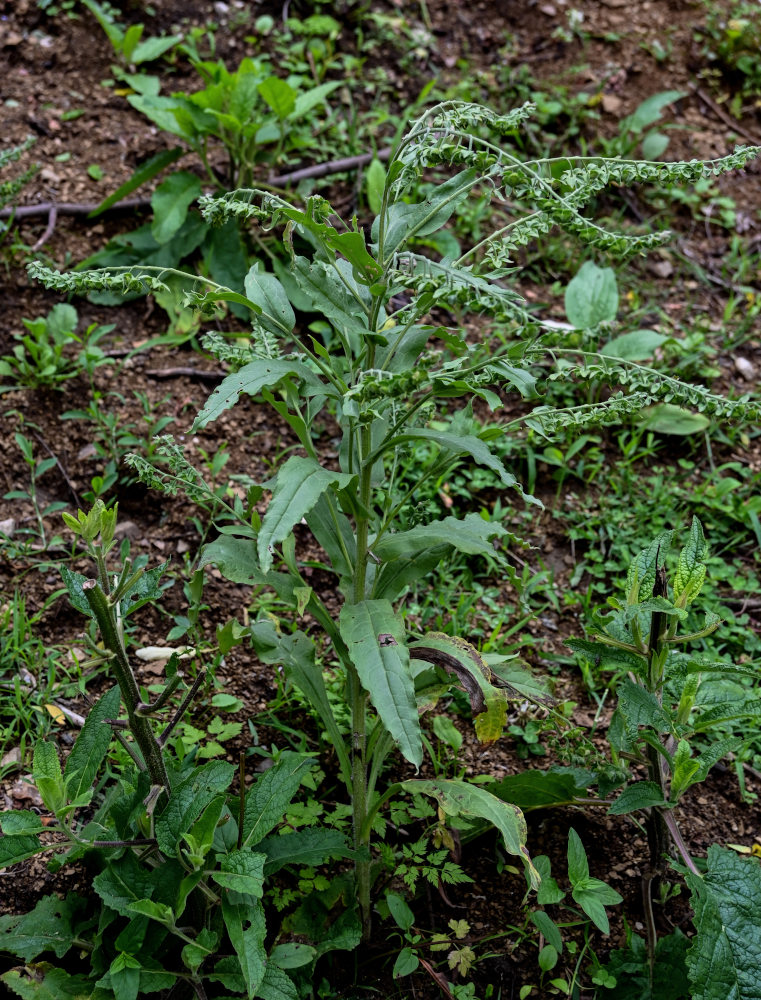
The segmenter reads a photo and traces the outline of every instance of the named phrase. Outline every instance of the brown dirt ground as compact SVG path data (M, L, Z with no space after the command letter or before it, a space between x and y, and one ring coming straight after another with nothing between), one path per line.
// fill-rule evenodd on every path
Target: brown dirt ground
M694 31L703 16L702 4L688 0L629 2L622 0L577 0L587 37L563 42L554 32L567 23L567 1L452 3L429 0L433 42L403 69L386 41L370 55L369 64L385 63L401 107L433 76L444 86L462 75L460 60L467 57L487 79L499 80L527 64L537 77L600 94L598 131L605 136L648 95L672 88L688 92L677 107L670 157L718 156L739 142L761 136L760 108L747 106L740 122L726 113L727 90L709 86L698 77L705 64ZM23 195L27 205L44 201L96 201L129 178L136 164L164 147L164 138L101 81L110 75L108 46L90 20L48 19L32 0L0 0L0 57L3 145L22 140L30 131L38 140L32 155L44 168ZM11 440L22 419L60 464L41 483L42 500L72 500L100 470L86 425L59 421L60 413L81 404L87 387L76 379L59 392L16 391L3 395L0 417L0 491L24 488L28 483ZM593 874L608 880L625 895L624 912L641 932L639 881L647 853L640 834L628 819L561 812L530 818L530 850L548 854L561 867L568 826L573 825L591 846ZM475 938L488 937L522 921L520 883L496 876L492 852L481 843L465 848L463 864L475 883L448 889L449 904L433 893L420 925L441 926L451 915L468 918ZM172 432L183 435L209 390L209 382L185 375L163 379L152 373L171 367L211 365L184 348L151 350L98 373L99 388L144 391L158 414L173 416ZM729 235L709 222L699 226L685 216L680 246L712 276L713 286L658 275L638 264L676 323L688 322L690 309L700 308L719 319L728 290L722 267ZM711 842L751 843L761 837L761 808L744 804L730 775L717 769L688 800L682 814L687 845L699 856ZM197 549L190 505L131 487L120 496L120 522L135 554L147 553L152 563ZM267 478L267 462L294 442L287 431L247 400L187 445L213 452L224 440L232 456L223 473ZM232 63L245 53L243 18L246 3L156 2L156 28L219 21L218 54ZM28 281L18 259L0 270L0 356L10 350L23 318L43 315L58 299ZM514 997L523 983L538 981L533 946L510 933L487 946L497 956L477 966L478 991L492 984L495 996ZM61 216L43 251L60 267L81 260L132 221L114 213L92 223L80 216ZM162 312L143 300L114 311L77 301L82 323L118 323L106 346L119 355L163 331ZM84 890L87 876L78 868L51 879L39 859L0 877L0 912L26 910L43 892ZM277 688L270 671L236 650L217 673L221 686L245 700L241 720L264 709ZM60 586L55 571L30 572L22 559L0 555L0 594L21 586L33 611ZM747 241L761 239L759 165L721 180L722 189L742 206ZM549 512L533 523L533 539L555 569L560 592L570 576L576 556ZM530 655L541 670L543 656L560 651L563 638L581 631L576 613L548 611L529 626L539 645ZM216 623L245 612L250 595L209 574L203 625L211 637ZM485 752L467 737L462 756L470 772L513 773L525 767L508 740ZM50 606L43 620L46 642L73 643L80 628L61 597ZM0 784L5 809L35 803L23 766ZM719 388L747 392L730 351L718 356ZM396 0L372 6L419 27L422 5ZM563 680L558 695L578 702L579 720L589 722L594 712L577 680ZM678 897L659 916L662 931L688 924L690 908ZM148 612L139 621L138 642L153 643L166 632L166 621ZM0 521L12 516L21 527L32 522L31 507L0 500ZM43 217L21 222L18 235L29 246L39 240L48 220ZM387 995L401 995L377 961L366 971L367 986L378 981ZM746 342L742 351L757 371L761 365L759 338ZM659 64L648 51L655 41L671 45L671 57ZM167 609L178 612L184 605L179 583L167 593ZM421 978L415 982L416 997L439 996L438 988ZM740 460L761 469L756 441ZM281 17L281 4L264 2L254 12ZM608 945L620 943L624 928L615 913L613 931ZM140 420L132 399L124 400L123 419ZM85 168L99 163L107 180L91 181ZM304 16L312 6L294 1L291 12ZM63 114L82 107L86 114L67 122ZM188 71L177 68L176 87L188 80ZM749 791L761 792L761 782L748 776ZM552 498L555 486L549 479L539 487ZM58 733L62 749L71 741L71 733ZM127 16L140 19L138 4L130 5ZM278 737L263 727L264 742ZM345 14L352 5L335 5Z

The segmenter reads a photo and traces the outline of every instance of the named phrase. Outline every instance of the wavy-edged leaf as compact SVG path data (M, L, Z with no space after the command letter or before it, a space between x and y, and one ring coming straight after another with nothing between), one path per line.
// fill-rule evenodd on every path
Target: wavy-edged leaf
M319 380L306 365L296 360L258 359L246 365L237 372L227 376L212 393L193 423L192 431L199 430L218 418L223 412L236 404L241 394L256 395L266 388L273 388L284 378L292 376L312 384L319 384Z
M64 772L68 799L75 800L90 789L100 766L107 753L112 737L112 730L105 720L114 719L118 716L121 701L119 687L115 686L99 699L89 713L82 729L66 761Z
M93 981L80 974L73 975L46 962L20 968L11 969L1 975L0 980L15 994L25 1000L91 1000L93 993Z
M657 562L663 561L670 546L674 534L672 530L668 530L661 533L644 549L639 552L632 561L627 572L627 578L626 587L628 604L635 604L652 596L656 577Z
M411 779L403 782L402 787L408 792L427 795L436 799L443 810L449 815L476 816L486 820L499 830L503 837L507 852L520 858L523 863L527 879L533 889L538 889L541 879L531 860L526 847L527 831L525 818L517 806L503 801L483 788L465 781L440 779L436 780Z
M155 834L159 847L163 853L171 857L175 856L183 834L189 831L200 814L216 796L227 791L235 769L234 765L223 761L213 761L199 767L178 785L173 788L171 797L155 824Z
M355 856L344 834L336 830L324 828L306 828L283 834L269 836L257 845L258 850L265 855L264 872L267 877L289 864L313 866L321 865L329 859L350 858Z
M213 880L219 885L237 892L248 894L257 898L262 898L263 893L265 854L246 850L234 850L225 855L218 856L220 867L212 873Z
M673 590L674 600L679 606L684 607L692 602L700 592L706 575L706 561L708 549L704 536L702 526L697 517L693 517L688 542L681 550L676 571L673 582Z
M692 1000L759 1000L761 996L761 868L756 858L742 858L730 850L713 845L708 848L708 870L704 877L689 873L685 878L691 894L697 932L687 953L688 974L692 987Z
M51 894L41 898L32 911L22 915L7 915L0 917L0 950L9 952L29 962L44 952L52 952L59 958L63 957L73 945L76 935L73 925L73 919L84 906L83 898L72 894L63 899Z
M368 600L355 604L345 604L341 609L339 623L341 634L360 679L383 723L397 744L404 757L418 768L422 761L422 744L413 677L411 673L403 623L388 600Z
M267 508L258 534L257 547L260 567L266 573L272 566L272 547L285 539L294 527L316 504L322 495L330 488L346 489L355 477L351 474L328 470L318 464L314 459L292 455L278 471L272 498Z

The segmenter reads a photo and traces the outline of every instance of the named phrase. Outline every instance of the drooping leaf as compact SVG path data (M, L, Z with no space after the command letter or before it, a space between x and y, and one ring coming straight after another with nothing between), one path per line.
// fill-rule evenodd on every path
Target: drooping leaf
M149 870L141 866L133 854L129 853L117 861L110 861L104 870L93 879L93 887L106 905L123 916L130 916L129 906L139 900L149 898L156 889L156 881Z
M243 847L255 847L281 820L306 773L313 763L313 758L290 751L283 751L270 769L264 772L246 794L242 843Z
M390 602L385 600L368 600L355 604L344 604L341 609L339 623L341 634L360 679L383 723L397 744L402 755L417 767L422 763L422 741L414 687L403 624Z
M581 267L575 276L568 284L565 294L565 309L569 322L579 329L591 329L603 322L611 322L615 319L618 308L618 293L615 273L612 268L600 268L592 261L587 261Z
M37 834L45 831L46 827L40 815L30 810L9 810L0 814L0 829L4 835L16 836Z
M671 403L659 403L642 411L642 426L657 433L679 436L687 436L704 432L710 425L710 418L702 413L694 413Z
M83 727L67 759L64 770L64 778L67 784L67 795L70 800L74 800L90 789L111 742L112 730L105 720L114 719L118 716L120 704L120 693L117 685L99 699L90 711Z
M279 469L271 500L267 508L258 534L257 545L260 567L266 573L273 565L272 547L285 539L294 527L315 505L328 488L346 489L354 478L351 474L332 471L320 466L314 459L292 455Z
M444 812L450 815L476 816L486 820L498 829L502 835L508 853L520 858L523 863L527 879L533 889L537 889L540 883L540 877L530 858L526 847L527 831L525 819L517 806L502 801L483 788L464 781L439 779L435 780L412 779L403 782L402 786L406 791L427 795L436 799Z
M686 880L691 892L697 932L687 953L687 967L692 990L692 1000L759 1000L761 996L761 868L756 858L742 858L732 851L712 844L708 849L708 869L704 877L688 873Z
M507 532L497 521L488 522L477 513L471 513L460 519L453 517L447 517L427 525L420 525L405 531L384 534L377 543L372 544L372 550L380 560L389 561L401 558L412 558L418 553L437 546L446 546L468 554L490 556L494 551L492 539L504 536Z
M264 272L258 263L251 267L245 279L245 293L261 310L258 320L268 331L282 335L291 333L295 324L295 315L281 283L274 275Z
M609 341L600 349L600 353L606 356L629 361L640 361L652 358L656 351L660 347L671 338L650 329L640 329L621 335Z
M592 783L594 777L592 773L573 768L554 768L546 771L531 769L513 775L509 775L494 784L487 786L490 792L505 801L512 802L525 812L534 809L569 805L577 800L586 798L588 786Z

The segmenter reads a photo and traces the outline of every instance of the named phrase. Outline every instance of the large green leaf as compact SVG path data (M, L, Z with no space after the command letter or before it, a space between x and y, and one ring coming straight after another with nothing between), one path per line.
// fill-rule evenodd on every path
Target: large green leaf
M259 531L257 543L259 561L262 571L267 572L272 566L272 547L285 539L291 531L314 506L323 494L331 487L346 489L354 477L350 474L337 472L323 468L314 459L292 455L278 471L272 498L268 506Z
M285 80L273 75L266 79L257 86L258 93L270 108L281 121L288 117L295 110L296 92Z
M360 679L383 723L397 744L403 756L418 768L422 760L422 744L413 677L411 673L403 623L388 600L369 600L354 604L345 604L341 609L339 622L341 634Z
M622 815L639 810L656 806L662 806L666 804L662 790L656 782L643 780L634 783L625 788L609 809L609 815Z
M150 201L154 212L154 220L151 227L151 233L158 244L165 244L175 236L185 221L189 207L201 193L201 181L196 175L185 171L179 171L172 174L157 187Z
M66 762L64 773L64 778L67 784L67 795L70 800L74 800L90 789L108 749L112 736L112 730L105 720L116 718L119 712L120 702L120 689L116 685L100 699L91 710Z
M497 521L489 522L476 513L471 513L462 518L448 517L427 525L419 525L406 531L384 534L378 542L372 545L373 553L383 561L414 557L417 553L439 546L446 546L467 554L490 555L494 553L493 538L503 536L508 533Z
M241 394L258 395L264 388L273 388L283 379L291 375L314 384L318 383L316 376L305 364L294 360L268 360L260 359L249 363L237 372L227 376L213 392L196 418L192 427L193 432L202 428L236 404Z
M240 968L245 980L248 998L254 998L265 975L266 963L266 955L264 944L266 933L265 917L261 902L246 895L240 895L235 892L227 892L222 895L222 915L232 944L238 957Z
M212 878L221 886L259 898L263 897L264 867L266 856L262 853L255 853L248 850L235 850L226 855L219 856L220 868L212 873Z
M9 952L29 962L42 953L50 951L60 958L72 947L76 936L72 923L77 911L82 909L83 901L81 897L71 894L63 900L52 894L43 897L29 913L22 915L8 915L0 917L0 950Z
M583 329L594 328L602 322L611 322L615 319L618 307L618 293L615 273L612 268L601 268L591 261L586 261L565 289L565 308L568 319L575 327Z
M586 798L586 790L593 780L593 774L573 768L556 768L545 771L532 769L509 775L493 785L488 785L488 790L499 798L517 805L524 812L539 808L556 807L563 805L569 805L580 799Z
M244 285L247 297L262 309L257 319L268 331L278 334L288 334L293 330L295 323L295 315L281 282L273 275L265 272L257 262L250 269L245 279Z
M527 879L532 888L537 889L540 883L540 877L529 856L526 846L527 832L526 821L520 809L514 805L501 800L482 787L461 780L433 780L413 779L402 782L402 787L411 793L425 794L436 799L443 810L449 815L475 816L486 820L498 829L502 834L507 852L520 858L523 863Z
M274 765L261 776L246 794L242 841L242 847L254 847L281 821L306 772L314 763L313 758L289 751L284 751L280 755Z
M308 296L314 310L320 312L331 321L358 345L361 337L369 332L368 317L366 310L360 298L349 290L334 267L320 260L310 261L303 257L297 257L293 269L299 283L300 292Z
M175 857L183 834L190 830L198 816L216 796L227 791L235 769L234 765L223 761L213 761L196 769L192 774L173 789L168 803L155 823L155 833L158 844L162 852L171 857Z
M713 845L708 850L708 869L705 877L688 873L686 880L691 892L697 933L687 954L688 975L692 986L692 1000L761 1000L761 868L757 859L740 857L730 850Z
M266 855L264 869L265 875L271 875L287 864L316 866L332 858L348 858L354 855L344 834L336 830L324 828L305 828L281 835L273 834L257 845L259 851Z
M51 849L51 845L42 845L37 836L29 835L5 835L0 840L0 869L8 867L44 851Z
M336 80L320 84L298 95L296 99L294 108L290 116L291 120L296 120L308 113L316 107L324 102L328 95L343 84L343 80Z
M120 859L109 862L104 870L93 879L93 887L106 905L123 916L132 917L129 906L139 900L149 898L156 889L156 881L148 869L140 865L133 854L127 853Z

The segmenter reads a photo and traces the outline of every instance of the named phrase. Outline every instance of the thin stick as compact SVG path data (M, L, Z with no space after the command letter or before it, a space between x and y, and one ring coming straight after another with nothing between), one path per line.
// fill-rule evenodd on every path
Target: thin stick
M738 122L733 118L704 91L695 85L690 86L696 96L702 100L708 107L721 121L737 133L747 139L755 145L761 144L760 139L748 131Z
M166 741L173 730L181 720L186 711L205 678L205 670L202 670L197 676L192 686L183 700L172 719L158 738L158 744L162 747L165 745Z
M32 250L36 252L40 250L45 243L49 240L52 235L56 225L58 209L54 203L50 208L48 216L48 222L46 228L43 233L33 246Z

